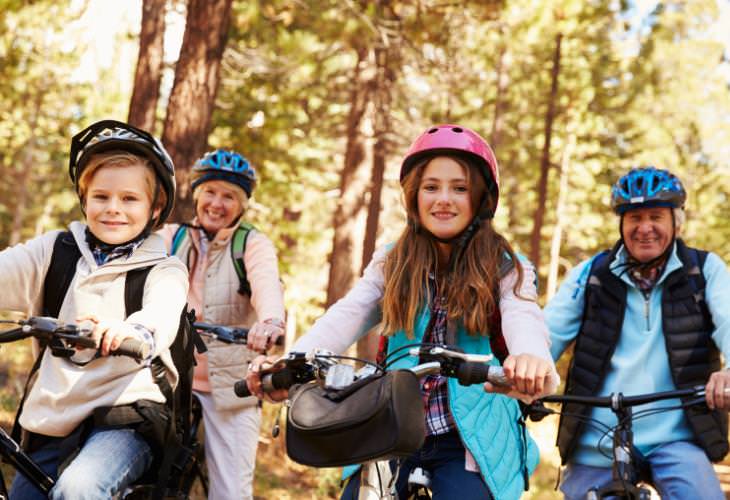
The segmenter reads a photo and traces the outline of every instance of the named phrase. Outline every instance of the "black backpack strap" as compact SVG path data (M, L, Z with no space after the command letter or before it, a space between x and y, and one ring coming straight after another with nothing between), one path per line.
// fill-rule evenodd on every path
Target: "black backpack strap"
M53 247L50 264L44 279L43 293L42 316L57 318L60 312L61 306L75 274L78 261L81 257L81 252L76 243L73 235L69 230L58 234ZM15 415L11 436L16 442L20 442L22 435L22 429L19 423L19 418L25 402L30 384L39 368L47 346L45 342L40 342L40 350L28 375L21 400Z
M142 268L134 269L127 272L125 279L125 317L128 317L132 314L142 309L145 283L148 275L153 266L149 266Z
M67 231L59 234L55 240L50 264L44 280L43 293L43 315L48 317L57 318L67 291L75 274L78 261L81 257L81 252L77 245L71 232Z

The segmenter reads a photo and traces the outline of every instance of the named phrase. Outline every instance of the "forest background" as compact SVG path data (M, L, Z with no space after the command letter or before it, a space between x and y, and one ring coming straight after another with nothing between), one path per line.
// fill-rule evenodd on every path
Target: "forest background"
M128 120L161 136L176 162L180 197L174 215L180 221L191 214L187 174L194 159L215 147L234 148L252 161L260 179L246 217L272 238L278 248L289 317L289 341L306 330L316 317L350 288L377 246L394 239L405 224L398 182L399 162L411 140L432 123L459 123L479 131L492 145L500 162L501 200L494 226L539 267L542 304L553 294L565 271L616 240L618 223L608 207L611 183L634 165L666 167L679 175L688 191L686 240L730 260L730 204L730 3L726 0L659 1L591 0L248 0L0 0L0 249L81 217L67 173L69 138L88 124L103 118ZM267 434L274 409L267 409L260 451L256 493L263 498L322 498L336 495L337 471L311 471L284 460L281 439L272 442ZM7 420L15 408L30 358L27 346L3 347L0 359L0 405ZM552 424L535 428L545 460L526 498L551 498L556 469ZM357 348L367 353L367 341Z

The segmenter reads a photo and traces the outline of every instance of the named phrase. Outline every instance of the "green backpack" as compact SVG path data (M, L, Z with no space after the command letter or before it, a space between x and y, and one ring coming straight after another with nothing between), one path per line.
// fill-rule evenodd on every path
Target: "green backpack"
M232 261L239 279L239 285L238 294L251 296L251 287L247 278L247 274L244 261L244 255L249 234L255 227L249 223L241 222L232 237L232 241L230 247ZM176 231L173 237L172 244L171 255L176 255L181 246L183 241L189 236L189 230L192 226L185 224L181 224Z

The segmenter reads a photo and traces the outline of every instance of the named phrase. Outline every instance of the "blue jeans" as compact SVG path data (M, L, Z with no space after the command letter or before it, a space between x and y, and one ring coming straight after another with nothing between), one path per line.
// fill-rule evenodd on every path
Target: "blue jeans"
M152 450L145 440L132 429L123 429L97 428L92 431L83 447L63 472L52 490L49 497L56 500L64 499L83 500L100 499L109 499L140 477L152 463ZM57 475L61 438L54 438L29 456L49 475L55 479ZM10 498L41 500L48 498L24 476L18 472L13 481L9 494Z
M479 473L465 470L465 450L456 430L446 434L427 437L421 449L405 460L401 466L396 484L397 493L400 498L407 498L407 481L410 473L415 467L419 467L431 474L431 491L433 500L488 500L493 498L487 486ZM350 479L342 495L340 500L357 500L360 478L358 473Z
M645 457L650 462L654 486L663 499L672 499L683 500L691 498L701 498L705 500L724 500L725 497L711 463L702 449L690 442L679 441L662 445ZM584 499L588 490L593 487L599 487L612 480L612 469L578 464L571 464L566 468L560 488L567 500L575 500Z

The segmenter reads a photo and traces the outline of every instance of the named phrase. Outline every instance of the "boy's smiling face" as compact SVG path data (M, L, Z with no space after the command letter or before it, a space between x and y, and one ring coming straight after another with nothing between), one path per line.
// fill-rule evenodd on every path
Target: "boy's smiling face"
M132 240L140 234L150 220L152 199L147 177L153 174L142 164L134 164L123 167L100 167L93 175L89 183L84 199L87 222L91 233L106 244L120 244Z

